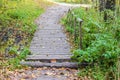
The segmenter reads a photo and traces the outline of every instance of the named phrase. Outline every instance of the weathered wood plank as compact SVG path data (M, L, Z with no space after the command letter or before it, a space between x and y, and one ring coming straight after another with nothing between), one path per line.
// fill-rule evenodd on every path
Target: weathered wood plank
M27 60L50 60L54 59L59 60L71 60L71 56L73 55L57 55L53 54L55 55L28 55L26 59Z
M67 38L61 38L63 37L55 38L50 38L48 37L44 38L38 37L34 37L33 40L37 40L44 41L42 40L46 41L50 41L48 40L56 42L57 41L61 42L59 41L63 42L67 40Z
M78 64L73 62L69 62L55 63L43 63L38 61L32 62L28 62L30 61L26 62L20 62L20 64L34 67L54 67L58 68L62 67L69 68L78 68Z
M47 49L49 48L44 48L40 47L42 48L31 48L32 51L40 50L38 51L42 52L46 52L46 50L50 52L64 52L62 51L67 52L71 50L69 49L62 49L56 48L58 49L53 48L49 49L51 48Z
M34 34L37 35L41 34L46 35L52 35L56 34L59 35L57 34L62 35L66 35L64 33L60 33L64 31L60 30L58 30L52 29L54 30L50 29L51 30L47 29L46 30L44 29L39 31L37 31L39 32Z
M53 37L61 37L66 38L66 35L62 34L63 33L59 34L51 34L53 33L49 34L45 34L38 33L38 34L34 36L37 37L38 37L39 34L39 37L43 38L50 37L50 38Z
M53 54L54 52L55 56L57 54L70 54L70 52L68 51L54 51L56 50L52 51L46 51L48 50L44 51L36 50L31 50L31 53L38 54L45 54L43 53L48 54Z
M61 52L57 53L53 52L54 53L50 52L49 53L45 52L40 52L42 53L36 52L38 53L32 53L30 54L37 55L72 55L72 53L59 53Z

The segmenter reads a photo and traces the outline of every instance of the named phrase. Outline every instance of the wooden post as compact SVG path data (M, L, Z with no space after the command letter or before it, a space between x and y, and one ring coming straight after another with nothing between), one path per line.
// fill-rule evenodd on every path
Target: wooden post
M75 21L72 22L71 20L71 23L72 25L71 30L73 26L73 30L74 29L75 23ZM72 18L73 21L74 17L75 19L74 12L71 12ZM74 31L73 34L74 36ZM72 35L72 32L71 33Z
M72 28L72 14L70 10L70 21L69 25L70 23L70 28ZM71 33L72 35L72 32Z
M82 48L82 24L83 20L79 18L76 18L78 17L74 14L75 13L70 11L72 10L67 11L69 12L69 16L67 17L68 19L68 23L72 29L72 25L74 28L74 42L76 42L77 36L77 29L76 31L77 21L79 24L79 36L80 40L78 45L81 50ZM74 20L73 25L72 22L73 18ZM71 32L71 34L72 34L72 33Z
M76 16L74 19L74 42L76 42L76 39L77 37L76 34L77 36L76 32L77 34L76 29Z
M79 48L82 49L82 35L83 37L82 32L82 22L84 22L80 19L78 19L79 23L79 37L80 39L79 44Z
M70 22L70 10L69 8L68 12L66 24L68 25Z

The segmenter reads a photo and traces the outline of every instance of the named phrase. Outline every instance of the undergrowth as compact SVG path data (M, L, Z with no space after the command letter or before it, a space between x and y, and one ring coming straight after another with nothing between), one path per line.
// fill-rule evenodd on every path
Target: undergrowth
M7 67L12 68L10 69L20 68L20 61L24 59L26 55L30 53L29 48L30 43L35 31L36 31L37 27L34 21L40 14L44 12L44 8L43 7L40 3L44 3L47 7L48 6L47 2L46 5L44 0L41 1L37 0L0 0L0 60L1 58L0 63L3 65L0 65L0 68Z
M73 51L74 56L72 56L73 61L80 63L87 63L85 64L83 69L80 69L79 75L87 76L91 76L94 80L115 80L116 78L117 72L118 74L117 67L118 69L117 64L120 53L120 25L120 17L118 16L113 16L115 17L111 19L111 18L107 21L105 22L103 19L103 13L99 13L99 12L92 8L88 10L87 10L83 8L78 8L73 10L76 15L84 21L82 27L83 36L82 41L83 49L81 50L77 48ZM65 27L67 32L69 32L69 35L72 36L74 31L74 27L70 27L70 24L66 24L68 20L67 21L67 17L65 17L62 21L66 27ZM74 43L77 47L79 41L79 37L76 42ZM112 11L107 11L111 17L113 13ZM77 25L76 27L78 27Z

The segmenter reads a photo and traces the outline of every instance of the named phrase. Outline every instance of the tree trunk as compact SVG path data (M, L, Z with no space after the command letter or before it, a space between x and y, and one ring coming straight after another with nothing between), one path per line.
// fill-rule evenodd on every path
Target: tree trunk
M106 7L105 5L106 9L109 9L113 11L115 10L116 1L114 0L106 0Z
M104 11L105 7L105 0L99 0L99 8L100 12L103 11Z
M99 10L101 11L99 12L104 11L104 20L107 21L108 19L108 14L106 10L108 10L115 11L116 1L117 0L99 0L100 4ZM109 17L110 17L110 16L109 15Z

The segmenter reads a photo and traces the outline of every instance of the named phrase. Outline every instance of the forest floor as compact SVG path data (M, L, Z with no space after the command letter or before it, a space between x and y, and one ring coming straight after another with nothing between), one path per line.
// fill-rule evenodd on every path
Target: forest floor
M28 69L28 67L25 69L18 69L14 71L10 71L6 69L7 71L6 70L7 74L6 72L5 77L1 76L0 75L1 80L85 80L83 79L79 79L77 76L77 72L79 71L75 69L63 68L50 68L46 67L40 68L33 68L29 67Z
M27 67L23 69L17 69L13 71L8 70L10 69L5 68L1 73L4 73L4 75L0 75L0 80L91 80L86 77L82 78L84 77L78 78L77 74L78 72L78 70L77 69L63 68L52 68L48 67L38 68ZM76 6L74 4L74 6L67 4L65 4L61 3L63 4L58 4L59 3L53 2L56 3L57 5L61 5L62 7L64 6L71 7L78 7L78 5Z

